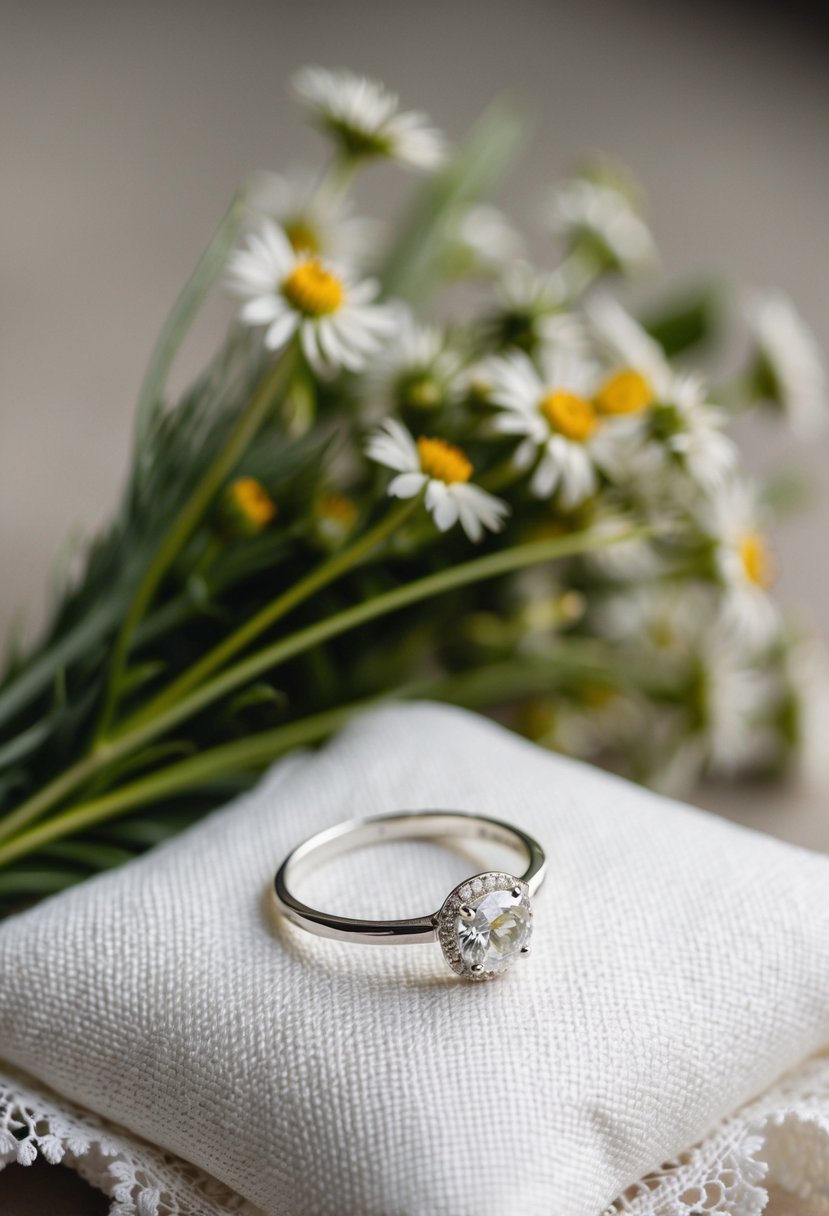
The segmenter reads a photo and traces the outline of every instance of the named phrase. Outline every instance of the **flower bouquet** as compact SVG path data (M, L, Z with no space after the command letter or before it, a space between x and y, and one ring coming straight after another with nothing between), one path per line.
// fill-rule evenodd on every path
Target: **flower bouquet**
M784 618L770 594L775 568L767 532L792 487L785 479L759 485L745 477L730 426L737 413L770 407L805 436L822 422L826 389L814 340L785 298L752 295L741 310L744 353L721 382L697 370L727 319L720 300L706 291L634 318L610 288L656 263L637 188L618 165L590 161L544 200L554 253L543 269L525 259L522 237L487 199L521 135L511 111L494 107L456 152L420 113L403 112L385 87L343 71L307 68L295 77L294 91L332 147L329 161L318 174L256 175L240 190L163 328L140 394L129 482L110 526L76 557L42 637L32 647L10 646L0 689L0 906L7 911L133 856L247 785L278 755L328 736L360 708L386 698L431 698L489 711L535 740L664 788L687 787L705 773L776 775L803 756L821 661L815 643ZM168 399L168 373L193 321L216 283L237 303L226 337L207 368L176 403ZM428 174L409 211L389 234L353 210L354 177L382 159Z

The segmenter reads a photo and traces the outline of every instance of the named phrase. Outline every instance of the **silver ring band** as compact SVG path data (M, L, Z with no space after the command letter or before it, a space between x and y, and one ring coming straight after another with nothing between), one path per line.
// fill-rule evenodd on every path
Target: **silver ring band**
M377 817L353 819L317 833L293 850L278 869L273 886L277 905L285 917L301 928L322 937L350 942L380 945L415 944L439 940L451 969L468 978L487 978L503 970L514 954L527 955L532 915L530 899L541 888L546 868L545 852L533 838L516 827L491 818L460 811L434 810L393 813ZM348 851L391 840L448 839L483 840L518 850L526 859L526 867L519 877L499 870L473 875L453 890L436 913L402 920L365 920L328 913L305 904L292 892L296 880L312 869Z

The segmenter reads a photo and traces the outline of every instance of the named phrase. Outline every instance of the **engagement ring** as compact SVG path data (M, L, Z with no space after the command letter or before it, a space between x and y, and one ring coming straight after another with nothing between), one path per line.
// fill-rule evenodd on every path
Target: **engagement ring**
M464 812L443 810L394 813L376 817L350 820L316 834L293 850L281 865L275 877L275 898L280 911L294 924L319 936L355 943L397 945L439 942L448 966L463 979L487 980L504 971L517 959L529 955L533 916L530 899L541 888L547 863L541 846L524 831L497 820ZM401 920L364 920L327 913L304 904L294 893L296 880L314 867L348 851L384 842L422 839L485 840L522 853L527 866L519 876L503 871L486 871L467 878L451 891L438 911L425 916Z

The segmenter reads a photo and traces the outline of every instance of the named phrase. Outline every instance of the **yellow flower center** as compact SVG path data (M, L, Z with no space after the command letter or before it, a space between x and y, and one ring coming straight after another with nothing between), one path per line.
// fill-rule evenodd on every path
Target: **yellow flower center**
M598 425L598 418L593 405L589 400L575 393L565 390L555 390L544 397L539 404L539 409L552 428L574 442L584 442L591 437Z
M752 532L743 537L739 545L739 553L744 573L747 579L759 587L766 590L773 585L775 577L774 562L770 547L764 535L758 532Z
M247 477L236 480L229 489L234 504L240 513L248 523L258 528L266 526L276 516L276 507L272 500L263 487L256 479Z
M583 699L586 706L591 709L600 710L605 708L613 701L616 696L616 692L613 688L597 683L589 683L583 687Z
M346 529L350 528L355 524L358 514L358 508L352 500L344 496L336 494L330 494L323 497L318 505L318 511L321 518Z
M419 437L417 441L417 448L422 472L430 477L448 484L469 481L474 468L463 451L458 447L440 438Z
M320 245L317 233L309 223L300 216L286 222L284 226L285 233L294 251L300 253L315 255L320 252Z
M317 317L334 313L341 307L344 299L344 287L339 278L325 268L316 257L298 264L282 283L282 292L284 296L294 308L308 316Z
M636 413L646 409L654 400L653 390L649 382L642 374L631 368L624 368L611 375L601 386L595 398L595 407L601 415L620 415Z

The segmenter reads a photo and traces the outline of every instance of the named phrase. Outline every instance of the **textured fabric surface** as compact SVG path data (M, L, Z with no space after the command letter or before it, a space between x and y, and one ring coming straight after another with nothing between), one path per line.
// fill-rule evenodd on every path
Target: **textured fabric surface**
M636 1180L682 1152L793 1066L829 1045L829 862L671 803L604 774L544 753L475 717L442 707L391 708L362 718L319 755L293 757L276 767L258 790L142 860L54 899L0 929L0 1055L65 1095L198 1165L273 1216L503 1216L595 1216ZM533 958L492 984L464 985L446 970L436 945L377 950L322 941L269 921L265 898L273 869L286 851L311 831L355 814L448 805L487 812L525 826L543 842L552 863L548 885L537 900ZM350 914L411 915L434 909L455 881L491 862L422 844L397 844L352 855L316 875L306 894Z
M760 1097L717 1125L704 1141L676 1156L630 1187L601 1216L759 1216L772 1210L779 1216L829 1216L829 1057L805 1061ZM218 1216L232 1212L244 1216L262 1216L262 1212L196 1168L73 1104L6 1066L0 1072L0 1171L8 1164L31 1165L39 1154L46 1161L70 1166L111 1199L110 1216ZM521 1216L509 1210L498 1216Z

